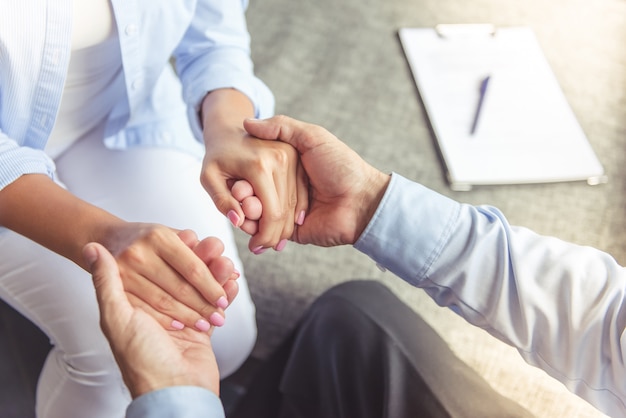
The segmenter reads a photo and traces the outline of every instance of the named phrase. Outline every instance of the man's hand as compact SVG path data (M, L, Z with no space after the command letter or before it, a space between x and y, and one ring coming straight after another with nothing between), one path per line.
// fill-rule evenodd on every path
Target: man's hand
M101 327L109 341L126 383L133 397L137 397L148 392L171 386L187 385L204 387L219 395L219 373L208 333L198 332L188 328L176 331L167 331L150 315L140 308L131 305L124 290L116 260L101 244L89 243L83 249L84 258L92 274L98 300L101 317Z
M266 120L257 120L249 119L244 122L244 127L249 134L258 138L269 140L279 140L293 146L298 152L309 182L309 206L303 225L297 227L292 238L294 241L305 244L309 243L321 246L332 246L355 243L375 212L391 178L368 164L355 152L322 127L302 122L283 116L276 116Z

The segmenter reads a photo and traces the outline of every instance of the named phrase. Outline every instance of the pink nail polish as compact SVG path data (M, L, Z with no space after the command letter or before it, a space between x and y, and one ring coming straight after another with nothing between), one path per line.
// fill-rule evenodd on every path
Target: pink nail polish
M264 253L267 249L262 246L259 246L255 248L251 251L256 255L259 255Z
M305 212L304 210L300 212L296 220L296 224L300 226L303 225L305 217Z
M277 245L275 249L277 252L283 251L287 244L287 239L282 239Z
M234 227L238 227L239 226L240 218L238 214L233 210L230 210L227 214L227 216L230 221Z
M175 320L173 320L171 324L171 327L177 330L181 330L185 328L185 325L179 321Z
M241 274L237 269L233 269L233 274L237 277L235 278L239 278L241 275Z
M224 324L225 320L224 317L217 312L214 312L210 317L209 319L212 325L213 324L215 326L220 327Z
M195 327L200 331L205 332L209 331L211 327L211 324L205 320L204 319L200 319L195 323Z
M222 296L217 300L216 305L220 308L225 309L228 307L229 303L226 297Z

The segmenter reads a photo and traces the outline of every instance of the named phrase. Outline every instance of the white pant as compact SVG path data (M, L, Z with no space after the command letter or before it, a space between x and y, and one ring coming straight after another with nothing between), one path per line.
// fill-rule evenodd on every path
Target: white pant
M130 398L99 325L99 312L90 275L70 261L11 231L3 230L0 234L0 297L40 327L49 337L54 347L47 359L40 377L37 396L37 416L41 418L110 418L123 417ZM105 148L100 140L86 139L75 144L56 160L59 179L75 195L128 221L154 222L177 228L194 230L201 239L207 236L218 236L226 246L225 255L231 258L242 275L238 280L240 290L237 298L226 312L226 324L214 332L212 339L222 378L234 372L251 353L256 337L255 310L248 289L230 225L224 216L217 210L199 182L200 160L197 156L162 148L138 148L122 151L112 151Z

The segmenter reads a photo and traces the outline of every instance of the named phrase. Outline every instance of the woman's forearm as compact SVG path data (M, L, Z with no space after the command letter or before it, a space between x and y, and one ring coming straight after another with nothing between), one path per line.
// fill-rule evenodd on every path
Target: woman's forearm
M78 198L52 181L48 176L37 174L26 174L0 191L0 225L18 233L75 262L82 267L86 267L82 258L82 249L85 244L94 241L105 243L114 226L125 224L121 219Z

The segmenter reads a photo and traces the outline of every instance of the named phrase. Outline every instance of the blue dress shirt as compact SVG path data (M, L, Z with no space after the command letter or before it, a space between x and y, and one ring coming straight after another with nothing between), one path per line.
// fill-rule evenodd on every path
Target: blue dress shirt
M355 246L378 263L413 285L423 289L440 305L449 307L467 320L518 349L526 361L541 368L566 385L569 389L611 417L626 416L626 382L625 351L621 344L626 326L626 270L611 256L593 248L571 244L552 237L541 236L525 228L511 226L499 210L492 207L461 204L395 174L376 213Z
M202 136L198 112L203 97L210 91L220 88L234 88L246 94L254 104L257 118L272 115L274 103L271 91L254 75L249 46L250 41L244 14L248 0L213 1L209 0L111 0L120 42L127 99L116 104L108 118L105 130L105 144L110 148L122 149L140 145L171 147L197 153ZM46 174L54 178L54 163L43 151L54 124L61 99L71 51L72 15L72 0L36 0L25 2L18 0L5 0L0 5L0 190L26 173ZM176 64L177 76L169 64L172 57ZM189 131L189 125L195 137L179 133Z

